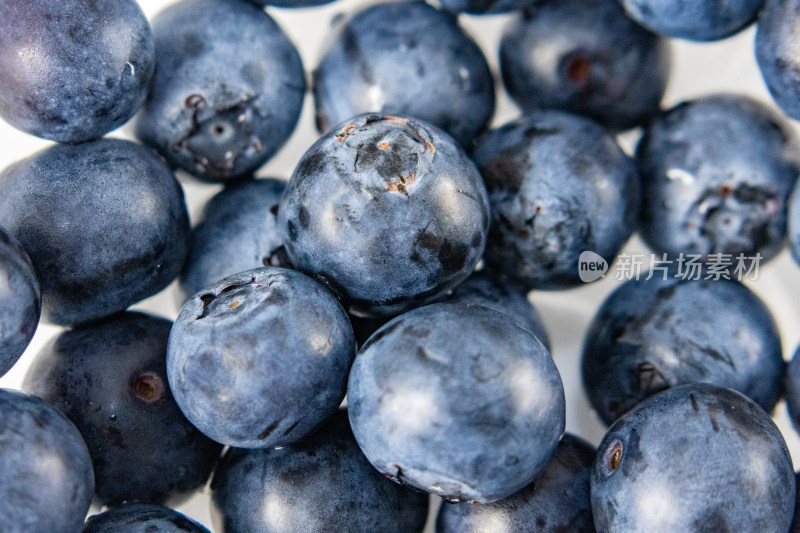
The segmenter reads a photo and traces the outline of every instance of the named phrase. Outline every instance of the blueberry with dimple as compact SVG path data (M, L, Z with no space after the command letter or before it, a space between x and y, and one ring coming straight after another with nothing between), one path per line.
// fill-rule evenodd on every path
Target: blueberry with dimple
M345 395L348 373L355 353L352 327L341 304L325 287L297 271L275 267L264 267L231 276L200 291L185 303L170 335L167 364L169 382L178 404L190 421L205 434L220 443L241 448L265 448L284 445L297 441L315 429L338 408Z
M166 287L180 272L185 259L190 228L182 189L173 175L160 158L142 146L118 139L105 139L73 146L63 145L52 146L10 166L0 174L0 222L25 248L38 272L43 302L43 318L55 324L70 325L96 319L118 312Z
M178 512L168 508L156 505L141 503L131 503L112 508L102 513L90 517L87 521L82 533L209 533L208 529Z
M41 312L41 295L37 275L28 255L16 239L0 226L0 376L8 372L24 352L32 339L37 328Z
M339 410L321 428L305 439L283 448L257 450L229 449L223 457L214 475L212 483L212 516L219 533L321 533L346 531L359 532L410 533L422 531L427 518L428 495L401 487L384 478L367 461L354 439L344 410Z
M767 0L759 18L755 42L755 54L761 74L774 100L786 114L795 119L800 119L800 51L797 46L796 29L800 19L800 0Z
M145 100L153 77L155 62L154 41L150 26L135 0L3 0L0 8L0 116L14 126L28 133L55 141L75 143L98 138L128 121Z
M485 180L492 208L492 224L484 258L488 272L505 276L528 289L564 289L582 284L577 263L583 252L591 251L612 262L635 228L639 202L639 179L634 162L622 152L611 134L593 121L560 111L537 111L489 132L478 141L473 156Z
M545 467L565 428L565 401L561 378L549 353L533 334L507 315L484 307L441 303L422 307L397 317L377 331L361 349L351 371L348 388L349 415L355 437L368 459L380 472L403 484L436 494L452 501L492 502L504 498L525 487Z
M157 71L150 94L136 121L136 136L146 144L155 149L174 166L207 181L227 181L249 175L269 159L285 142L293 131L299 117L306 89L305 75L299 54L277 23L263 10L240 0L183 0L157 15L153 22L156 45Z
M474 164L448 135L432 125L412 118L366 114L342 124L316 142L303 156L288 185L279 210L279 225L288 255L295 267L324 282L342 298L351 313L361 316L392 316L442 296L472 273L483 252L489 225L489 204L483 181Z
M675 270L665 273L652 271L638 279L630 279L603 302L586 335L582 362L584 386L594 408L605 423L609 424L648 397L667 388L690 383L705 382L728 387L745 394L766 411L771 412L781 395L784 367L780 334L769 310L755 294L736 280L704 279L705 272L697 280L694 273L684 272L686 279L677 276Z
M550 347L549 337L541 317L529 300L523 290L508 282L489 275L484 270L472 275L454 289L452 293L445 301L451 303L457 303L469 305L480 305L509 315L531 331L549 351Z
M166 374L166 351L172 322L145 314L129 312L63 332L39 353L25 379L25 389L55 405L73 421L85 439L94 463L96 500L105 505L114 505L127 501L171 502L178 503L205 484L221 451L221 447L198 432L182 414L171 393Z
M85 444L78 430L63 414L40 398L0 388L0 531L7 533L74 533L80 530L92 499L94 480L91 460Z
M204 208L201 221L193 230L192 246L180 280L182 302L208 285L234 274L262 266L291 267L285 251L277 224L277 215L282 193L285 188L285 182L270 178L247 181L230 185L211 199Z
M338 27L331 44L315 72L313 85L319 130L325 131L355 115L368 112L415 117L428 122L446 131L465 147L488 125L494 111L495 98L493 77L480 48L460 27L454 15L441 11L420 1L382 2L357 13Z
M800 172L800 147L792 131L782 118L765 106L745 96L729 95L713 95L680 104L656 119L648 128L637 150L642 183L641 236L655 252L668 254L673 261L681 255L699 255L701 260L737 265L739 254L748 259L760 254L762 264L776 255L785 244L788 200ZM727 258L716 254L731 254Z
M509 497L490 504L466 504L442 505L439 511L436 528L437 533L489 533L506 532L527 533L595 533L590 504L590 473L595 454L594 448L583 440L565 433L542 472L526 487Z
M651 532L788 531L792 520L795 501L795 477L788 448L778 428L768 415L753 402L734 390L707 384L692 384L672 388L648 399L616 422L604 437L598 449L591 477L591 499L594 521L598 531L631 532Z
M620 0L629 16L652 31L670 37L698 41L712 41L724 39L740 31L754 21L766 0Z
M559 108L588 116L613 129L627 129L643 124L659 111L670 71L670 54L667 40L650 33L627 17L618 0L545 0L520 17L511 21L505 30L500 45L500 61L504 84L514 101L525 111L546 108Z

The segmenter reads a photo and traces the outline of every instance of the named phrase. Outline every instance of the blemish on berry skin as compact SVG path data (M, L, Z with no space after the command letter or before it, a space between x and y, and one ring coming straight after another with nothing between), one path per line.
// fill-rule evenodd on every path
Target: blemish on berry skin
M576 56L569 61L566 69L567 77L574 82L579 83L584 83L590 78L592 65L590 59L584 56Z
M131 389L135 397L147 403L155 403L163 397L166 388L161 377L152 372L142 372L134 378L131 384Z

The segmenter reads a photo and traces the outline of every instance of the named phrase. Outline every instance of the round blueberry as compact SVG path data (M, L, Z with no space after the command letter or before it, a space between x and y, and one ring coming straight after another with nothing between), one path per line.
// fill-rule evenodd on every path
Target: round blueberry
M16 239L0 226L0 376L4 375L20 358L32 339L37 328L41 312L41 297L38 279L32 263L28 255Z
M786 114L795 119L800 119L800 50L796 45L796 28L800 20L800 0L766 0L765 6L759 17L755 43L755 54L763 78L774 100Z
M629 16L652 31L670 37L698 41L712 41L724 39L740 31L754 21L766 0L621 0Z
M451 501L491 502L509 496L525 486L544 468L565 428L565 400L560 376L548 351L534 335L509 316L484 307L453 304L432 304L399 316L378 330L361 349L351 371L348 390L349 415L355 437L368 459L380 472L402 484L437 494Z
M193 230L192 246L180 280L181 302L213 283L231 275L263 266L290 267L277 224L277 215L280 201L286 183L275 179L258 179L230 185L211 199L204 208L201 221Z
M189 230L188 216L182 190L176 179L160 158L142 146L124 140L105 139L73 146L63 145L52 146L9 167L0 174L0 224L16 237L28 253L38 273L42 292L44 319L55 324L69 325L101 318L122 310L166 287L179 273L185 260Z
M667 388L690 383L705 382L731 388L748 396L767 412L771 412L781 395L784 366L779 332L769 310L756 295L738 281L683 278L651 272L652 278L631 279L621 286L603 303L590 326L585 340L582 365L585 390L594 408L606 424L610 424L646 398Z
M559 111L538 111L490 132L479 139L473 157L485 180L492 208L492 225L484 257L488 271L505 276L528 289L563 289L583 284L578 265L583 252L592 252L608 263L612 262L635 228L639 202L639 179L634 162L624 154L610 133L591 120Z
M514 101L526 112L544 108L558 108L588 116L613 129L628 129L642 124L659 111L669 75L670 57L668 42L644 29L627 17L618 0L545 0L508 24L500 42L500 61L504 84Z
M598 531L630 532L655 531L679 531L689 533L732 531L788 531L792 520L795 500L795 477L789 452L780 431L768 415L753 402L735 391L708 384L692 384L672 388L648 399L616 422L604 437L598 449L591 477L591 499L594 521Z
M590 504L590 473L595 454L594 448L585 441L565 433L542 472L526 487L509 497L490 504L474 504L464 503L440 506L436 528L437 533L494 533L501 532L532 533L595 533Z
M475 166L451 138L440 130L422 121L392 116L366 114L351 119L317 141L303 156L288 185L279 210L279 224L288 255L295 267L319 279L343 298L351 313L362 316L391 316L440 297L472 273L484 249L489 223L489 205L483 181Z
M267 161L286 141L294 129L300 114L306 89L305 74L298 52L279 26L265 11L240 0L184 0L169 7L152 21L157 53L157 70L152 90L136 122L136 136L146 144L156 150L174 166L207 181L227 181L249 175Z
M39 353L25 380L25 389L55 405L73 421L85 439L94 464L96 499L104 505L114 505L127 501L138 501L179 503L205 484L221 451L221 446L206 438L187 421L176 404L169 387L166 372L166 354L171 322L157 317L130 312L66 331L58 336Z
M72 423L56 409L39 398L0 388L0 531L7 533L74 533L80 530L92 500L94 481L91 459L81 435Z
M745 96L713 95L680 104L657 119L649 126L637 150L642 182L641 236L655 252L669 254L674 261L682 254L699 256L702 261L722 262L722 254L730 254L729 260L734 263L740 254L749 260L759 254L762 263L774 257L785 245L788 200L800 172L800 146L786 123L767 107Z
M353 437L345 412L337 412L318 430L304 440L282 448L249 450L231 448L223 457L212 481L212 515L219 533L257 532L262 533L304 533L351 532L420 533L425 525L428 507L428 495L406 489L382 477L367 461Z
M3 0L0 4L0 20L4 29L0 32L0 116L16 128L37 136L61 142L78 143L98 138L128 121L142 104L150 87L155 67L154 39L147 21L135 0Z
M139 503L132 503L109 509L102 513L90 517L87 521L82 533L209 533L208 529L174 510L156 505Z
M288 444L302 438L315 429L338 408L345 395L347 377L355 352L352 328L338 300L320 284L296 271L274 267L265 267L234 275L202 290L185 303L170 335L167 364L169 380L177 402L189 420L206 435L220 443L241 448L265 448Z
M495 98L493 77L480 48L460 27L455 17L420 1L384 2L367 8L339 25L329 48L315 71L313 89L317 110L318 128L324 132L353 116L367 112L416 117L445 130L465 147L486 127L494 112Z

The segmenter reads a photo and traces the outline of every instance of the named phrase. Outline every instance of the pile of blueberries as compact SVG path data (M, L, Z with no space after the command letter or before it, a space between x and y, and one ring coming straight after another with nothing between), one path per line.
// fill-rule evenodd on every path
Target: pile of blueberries
M0 531L7 533L208 533L206 528L172 509L209 483L216 531L225 533L420 532L425 526L431 494L444 498L435 523L438 533L594 532L800 532L793 461L771 414L782 397L800 428L800 357L785 365L778 328L767 306L731 272L737 259L767 263L789 243L800 263L800 144L786 118L746 95L712 95L661 109L670 70L669 38L710 41L726 38L757 21L756 56L766 84L785 115L800 120L800 0L442 0L436 6L417 0L378 3L336 20L324 55L308 81L301 56L265 7L311 8L320 0L179 0L148 22L135 0L0 0L0 117L26 133L58 142L0 172L0 376L17 363L41 321L66 328L38 353L20 392L0 388ZM582 364L585 391L608 432L597 449L565 432L565 394L542 321L527 297L534 290L561 291L581 286L580 258L586 251L612 265L634 232L671 267L622 284L600 307L586 336ZM481 49L459 25L458 14L514 13L498 50L503 84L523 116L491 131L497 86ZM308 89L313 93L320 136L298 162L289 181L253 177L293 133ZM178 278L183 306L175 322L127 308L161 291ZM192 229L180 179L224 184ZM637 128L644 133L633 157L618 146L616 134ZM102 136L129 122L135 142ZM696 258L695 276L681 275L686 255Z

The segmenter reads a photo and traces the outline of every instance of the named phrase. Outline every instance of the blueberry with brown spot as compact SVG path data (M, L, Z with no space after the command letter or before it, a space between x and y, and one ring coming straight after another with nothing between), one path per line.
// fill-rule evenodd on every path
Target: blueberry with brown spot
M205 484L221 451L221 446L207 438L191 425L178 408L167 381L166 362L168 338L172 322L142 313L126 312L102 321L74 328L59 335L39 353L25 379L24 388L48 401L63 411L76 425L86 441L94 466L96 483L95 492L96 500L103 505L114 505L127 501L178 504Z
M596 530L629 533L645 531L678 531L692 533L715 531L788 531L793 519L796 482L789 451L782 435L770 417L752 401L734 390L707 384L692 384L675 387L649 398L620 419L611 427L598 448L591 475L591 504Z
M667 388L690 383L705 382L728 387L748 396L767 412L771 413L782 394L784 364L779 330L767 306L744 285L735 280L705 280L706 271L701 271L699 279L677 277L677 269L667 272L653 271L624 283L604 301L589 327L584 343L582 366L584 388L594 409L606 424L610 424L646 398Z
M302 158L287 186L279 211L279 224L288 256L296 268L320 280L340 296L351 313L362 316L392 316L440 297L463 280L473 271L483 252L489 224L489 206L483 181L474 164L448 135L434 126L417 119L367 113L339 125L314 144Z
M640 26L627 16L618 0L541 0L534 3L507 25L500 43L500 61L504 84L514 101L526 112L549 108L562 109L591 117L611 129L624 130L643 124L659 111L670 72L670 54L667 40L659 37Z
M295 442L313 431L338 408L345 395L346 381L355 352L352 328L340 303L323 285L297 271L276 267L263 267L230 276L205 288L185 302L170 335L167 363L169 383L178 404L188 418L198 429L217 442L241 448L269 448Z

